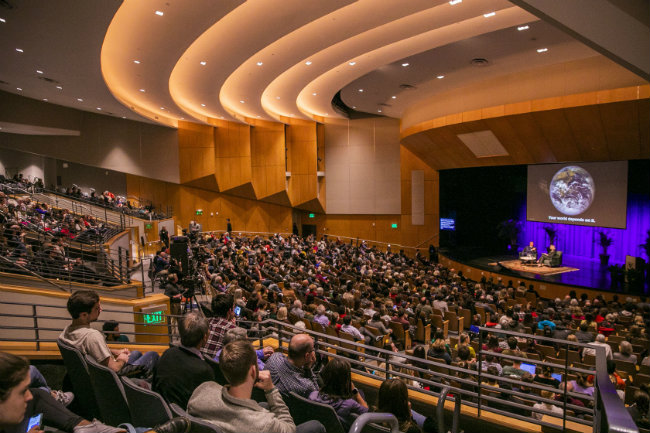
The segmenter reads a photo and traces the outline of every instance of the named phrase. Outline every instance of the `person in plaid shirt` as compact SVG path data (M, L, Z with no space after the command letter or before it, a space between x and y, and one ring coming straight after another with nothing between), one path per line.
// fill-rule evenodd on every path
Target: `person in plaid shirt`
M209 321L209 331L208 340L201 350L203 354L211 359L213 359L218 351L222 348L225 334L229 329L236 328L234 320L235 317L233 309L234 301L232 295L218 295L213 297L211 306L214 316Z

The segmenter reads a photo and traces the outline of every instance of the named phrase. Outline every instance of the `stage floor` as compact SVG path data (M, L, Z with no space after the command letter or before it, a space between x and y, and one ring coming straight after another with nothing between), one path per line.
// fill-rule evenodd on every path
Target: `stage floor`
M517 259L511 255L495 255L482 257L472 258L465 257L463 258L455 256L452 252L448 251L444 254L450 258L474 267L489 271L512 276L515 284L518 276L525 278L567 285L622 293L639 294L644 294L637 291L627 291L627 288L612 288L610 273L606 268L602 268L599 262L582 258L564 255L563 260L563 266L577 268L576 271L567 272L550 275L541 275L531 272L516 271L494 264ZM648 283L646 280L644 287L645 294L649 293Z

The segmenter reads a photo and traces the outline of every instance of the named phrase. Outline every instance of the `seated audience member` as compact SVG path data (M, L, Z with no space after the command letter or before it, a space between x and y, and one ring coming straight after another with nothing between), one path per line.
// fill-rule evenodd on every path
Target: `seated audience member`
M545 402L539 402L534 404L533 408L537 410L543 410L550 411L555 415L556 414L561 418L563 414L563 410L559 407L551 403ZM549 399L554 399L554 393L543 389L540 393L541 397ZM542 419L544 415L549 415L543 413L533 412L533 416L538 420Z
M414 431L420 431L424 424L426 417L411 409L411 405L408 396L408 389L406 385L402 380L396 379L390 379L383 382L379 388L378 397L377 412L394 414L399 423L399 429L401 432ZM410 430L417 425L418 430Z
M349 315L346 315L343 320L343 324L341 327L340 331L349 334L353 336L355 340L361 341L365 341L364 337L358 329L351 324L353 318Z
M576 337L578 342L586 344L591 342L594 341L594 334L588 330L588 326L586 323L582 323L579 327L579 330L574 334Z
M243 340L248 342L248 337L246 329L236 327L238 328L229 329L226 333L223 342L224 346L233 341ZM273 349L269 346L256 350L257 360L257 365L260 370L263 370L265 366L264 361L273 354ZM220 356L222 349L220 349L214 357L214 361L219 362Z
M65 328L59 337L64 342L80 350L83 354L91 357L101 364L108 367L119 374L127 375L140 368L144 371L143 376L149 376L159 358L158 354L152 351L144 354L138 351L131 352L127 348L119 350L109 348L101 332L91 327L89 324L97 320L102 310L99 297L95 291L89 290L78 290L69 297L67 304L67 309L72 318L72 323Z
M560 384L560 381L552 377L552 375L554 372L552 367L544 365L545 366L537 367L542 370L537 374L536 374L533 380L534 382L553 387L558 388Z
M511 336L506 339L508 340L507 341L508 349L505 349L502 353L505 355L515 356L523 358L527 358L527 355L518 348L518 342L516 338L512 336Z
M80 433L125 433L125 430L108 426L98 421L91 422L71 412L63 405L53 398L49 392L39 388L30 388L30 367L28 359L0 351L0 430L4 433L25 433L30 418L39 414L43 414L43 424L65 432ZM37 428L32 428L30 433L43 433Z
M348 431L358 415L368 412L368 406L356 387L353 384L351 380L351 369L348 361L338 358L333 358L328 363L321 371L320 375L323 381L323 385L318 391L314 391L309 395L309 399L332 406L341 422L344 431Z
M646 393L641 390L636 390L633 396L634 403L627 408L628 412L638 427L648 429L650 429L650 421L649 417L650 403L650 398L647 393Z
M613 359L628 362L635 364L637 363L637 356L633 352L633 348L631 343L627 341L622 341L619 345L619 352L613 353Z
M281 353L275 353L269 358L265 364L265 370L270 372L273 383L282 395L287 395L293 392L304 397L308 397L312 392L319 389L317 379L312 369L316 362L316 354L314 348L314 342L311 336L304 334L298 334L293 336L289 343L288 354L286 357Z
M459 335L459 339L457 344L456 344L454 348L459 352L460 348L464 346L468 348L470 359L474 359L476 358L476 354L475 350L470 344L470 339L468 334L463 332Z
M481 365L482 371L487 371L490 367L494 367L497 371L497 375L501 375L502 373L502 367L500 363L499 362L497 357L493 355L487 355L486 357L486 361L482 362Z
M381 319L381 314L379 313L375 313L372 317L372 319L367 322L367 325L372 327L378 329L380 334L382 335L386 335L392 333L392 329L388 328Z
M513 377L518 379L521 378L526 371L521 369L521 360L512 360L512 366L509 365L502 368L502 376Z
M212 300L211 306L214 317L209 319L209 331L208 340L201 350L203 354L211 359L215 357L217 352L223 345L223 339L227 330L236 327L234 311L233 312L234 301L233 297L228 294L214 296Z
M129 342L129 338L125 335L120 334L119 325L118 321L111 320L107 320L102 326L102 331L104 332L107 342Z
M181 408L186 408L190 397L196 388L205 381L214 381L214 373L211 367L206 363L203 355L200 351L201 347L206 342L208 333L208 320L194 311L182 317L179 324L179 329L181 344L177 346L172 346L164 352L155 369L153 379L153 390L161 394L167 402L178 404Z
M596 347L603 347L605 350L606 358L609 360L613 359L613 356L611 348L606 342L606 338L603 334L598 334L594 342L589 343L589 347L584 348L583 353L583 359L587 355L597 356L597 352Z
M443 360L447 365L451 364L452 360L450 355L446 350L445 345L445 341L442 339L437 339L431 346L427 354L428 359L432 359Z
M321 305L318 305L316 309L316 313L313 319L314 322L321 324L325 328L329 326L330 325L330 321L325 313L326 313L326 309L324 305L320 304Z
M591 396L593 396L594 392L594 386L593 379L594 381L593 375L587 375L582 373L578 373L576 379L568 382L567 387L567 391L584 394Z
M53 390L49 387L45 378L39 370L34 366L30 364L30 383L29 388L39 388L46 391L50 393L54 399L65 406L70 405L74 398L74 394L71 392L64 392L60 390Z
M278 390L274 387L269 371L260 371L257 367L257 356L251 343L239 339L225 346L220 356L220 364L221 370L229 385L223 387L215 382L204 382L194 392L188 403L188 413L211 423L225 433L254 432L283 433L306 432L325 432L324 427L317 421L312 421L296 426ZM264 408L251 398L253 387L264 390L269 409Z

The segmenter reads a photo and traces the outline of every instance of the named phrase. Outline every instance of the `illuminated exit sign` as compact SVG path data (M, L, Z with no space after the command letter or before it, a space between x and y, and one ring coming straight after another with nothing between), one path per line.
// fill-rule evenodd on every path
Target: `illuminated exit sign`
M165 314L167 309L166 305L157 304L159 305L153 305L142 308L142 321L146 324L166 324L166 319Z

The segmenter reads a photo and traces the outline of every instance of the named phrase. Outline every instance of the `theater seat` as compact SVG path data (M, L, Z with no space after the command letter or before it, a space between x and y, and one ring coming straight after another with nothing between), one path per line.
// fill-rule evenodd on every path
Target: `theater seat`
M113 426L128 422L131 422L131 416L127 402L123 386L116 372L107 367L100 364L87 355L85 358L96 398L101 415L101 420L105 423Z
M283 397L290 411L290 413L296 425L312 420L317 420L322 423L328 433L345 433L337 414L331 406L313 401L303 397L293 392L288 395Z
M223 431L216 426L206 421L200 419L188 414L187 412L175 403L171 403L170 408L174 416L187 418L191 424L190 432L195 433L223 433Z
M561 267L562 265L562 260L563 252L561 251L557 251L557 253L550 261L550 267Z
M79 414L88 419L98 418L100 414L99 408L95 396L87 365L83 356L80 351L64 342L60 340L56 340L67 371L67 375L71 382L75 396L75 400L74 404L79 406Z
M148 426L152 427L166 422L173 417L171 411L161 395L153 391L141 387L128 378L121 377L131 416L131 424L138 426Z

